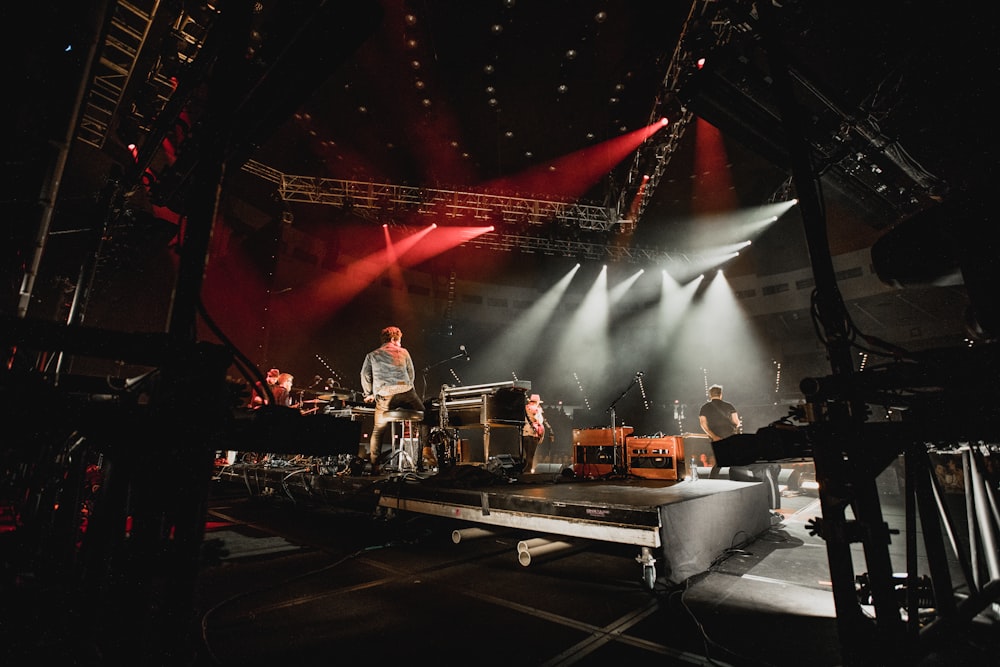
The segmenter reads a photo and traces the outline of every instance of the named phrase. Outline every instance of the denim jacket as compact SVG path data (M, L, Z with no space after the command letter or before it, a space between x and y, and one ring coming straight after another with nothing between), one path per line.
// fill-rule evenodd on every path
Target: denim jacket
M386 396L404 392L414 388L415 372L413 363L408 351L397 343L389 342L370 352L366 355L360 375L362 387L365 396L376 395Z

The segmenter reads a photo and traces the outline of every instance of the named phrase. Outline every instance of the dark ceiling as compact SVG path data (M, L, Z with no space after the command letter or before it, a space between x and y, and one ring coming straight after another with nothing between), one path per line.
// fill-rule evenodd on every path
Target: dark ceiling
M442 187L473 186L508 175L616 137L645 124L688 8L678 3L638 2L498 2L448 2L384 3L385 13L378 28L302 108L308 118L298 117L288 131L301 137L297 151L274 150L276 166L286 171L307 168L332 176Z

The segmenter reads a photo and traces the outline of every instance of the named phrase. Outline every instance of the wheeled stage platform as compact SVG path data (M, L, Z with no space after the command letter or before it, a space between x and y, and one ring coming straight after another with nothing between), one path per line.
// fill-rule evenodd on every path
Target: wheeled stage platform
M763 483L712 479L692 481L654 480L624 476L620 478L582 479L558 475L526 475L516 480L502 479L480 466L459 464L434 473L393 475L382 477L320 474L311 466L236 464L222 469L219 478L244 484L251 494L281 494L296 499L364 510L367 505L387 514L406 512L455 519L457 532L471 525L484 529L516 529L539 534L538 545L549 549L553 543L571 547L573 540L592 540L634 545L640 549L637 561L643 566L643 579L651 588L659 575L674 585L706 570L721 553L768 530L771 518L767 489ZM530 562L531 544L525 544L523 564ZM457 543L463 533L456 532Z

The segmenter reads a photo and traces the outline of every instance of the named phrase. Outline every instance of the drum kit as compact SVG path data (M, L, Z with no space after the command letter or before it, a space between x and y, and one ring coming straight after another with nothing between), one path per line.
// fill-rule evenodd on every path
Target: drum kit
M360 392L337 387L331 390L326 390L320 393L310 389L293 389L293 394L297 392L299 396L299 400L296 404L303 415L315 414L329 404L335 402L339 402L354 401ZM306 399L304 397L307 393L315 397Z

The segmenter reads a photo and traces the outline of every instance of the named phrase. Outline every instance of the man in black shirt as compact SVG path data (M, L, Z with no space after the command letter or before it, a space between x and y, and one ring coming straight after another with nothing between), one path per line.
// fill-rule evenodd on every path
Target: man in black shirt
M722 385L714 384L708 390L709 400L700 407L699 420L701 428L708 436L712 442L716 442L739 432L741 423L735 406L728 402L722 400L723 389ZM710 471L710 478L718 478L720 466L715 464Z
M708 389L709 401L702 405L699 415L699 420L701 428L709 437L712 443L738 433L741 425L740 419L736 409L732 404L722 400L723 389L721 385L715 384Z
M715 442L740 433L742 424L735 407L722 399L723 386L716 384L709 388L709 400L700 408L699 419L702 430L707 434L711 441ZM778 482L780 471L780 463L753 463L745 466L730 466L729 479L740 481L763 481L767 484L770 510L780 509L780 492ZM710 478L718 477L720 466L715 465L710 472ZM780 521L780 516L772 511L772 524L775 520Z

